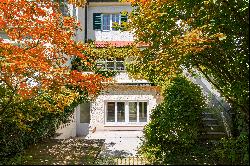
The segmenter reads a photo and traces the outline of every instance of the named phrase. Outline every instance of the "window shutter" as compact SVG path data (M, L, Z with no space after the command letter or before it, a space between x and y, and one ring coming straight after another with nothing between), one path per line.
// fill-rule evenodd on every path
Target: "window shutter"
M128 20L128 16L127 12L121 12L121 28L124 29L127 21Z
M101 13L93 13L93 29L96 30L101 30Z
M128 15L123 13L121 13L121 22L127 22L128 18Z

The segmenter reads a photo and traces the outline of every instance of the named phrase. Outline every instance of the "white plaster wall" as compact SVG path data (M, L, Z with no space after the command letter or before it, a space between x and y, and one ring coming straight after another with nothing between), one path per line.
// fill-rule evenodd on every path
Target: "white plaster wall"
M118 72L114 77L112 77L115 82L118 83L149 83L149 81L142 79L134 79L131 77L129 77L128 73L125 71L120 71L122 72ZM82 73L86 74L93 74L93 72L85 71L85 72Z
M77 7L76 10L77 21L81 22L80 23L80 26L82 30L78 30L76 33L76 41L82 41L82 42L84 41L85 33L84 34L85 28L85 20L84 22L85 18L85 8L81 7Z
M124 32L118 31L106 31L108 32L102 31L93 31L89 33L89 37L88 38L92 40L99 41L133 41L133 34L131 32L125 31Z
M89 123L77 123L76 134L77 137L83 137L87 135L88 135L89 131L89 126L90 128Z
M75 137L76 135L76 111L74 111L74 113L69 118L70 121L69 122L65 124L61 124L57 130L56 133L61 134L55 138L58 139L66 139L71 137Z
M113 5L115 4L104 5L104 3L98 3L103 5L105 6L91 6L91 4L89 5L88 10L88 14L87 19L88 17L88 23L87 27L88 31L88 37L86 38L96 41L133 41L133 35L131 32L127 31L122 31L124 32L118 31L107 31L93 30L93 13L119 13L123 11L131 12L132 11L132 7L128 4L118 3L120 4Z
M127 72L121 72L117 74L112 78L117 82L115 83L149 83L147 82L149 81L145 80L140 79L142 80L130 78Z
M108 101L119 101L147 101L148 103L148 118L150 114L152 109L156 107L157 103L156 96L155 98L156 92L154 91L148 91L138 90L134 91L130 90L126 91L121 91L117 89L117 91L113 91L105 94L99 95L93 103L92 102L90 116L91 117L90 122L90 130L94 129L96 126L96 130L105 130L105 102ZM129 126L135 126L136 129L137 127L136 126L143 125L141 124L126 124ZM119 130L122 129L118 127L115 129ZM113 129L114 131L114 126ZM142 129L141 127L140 130Z

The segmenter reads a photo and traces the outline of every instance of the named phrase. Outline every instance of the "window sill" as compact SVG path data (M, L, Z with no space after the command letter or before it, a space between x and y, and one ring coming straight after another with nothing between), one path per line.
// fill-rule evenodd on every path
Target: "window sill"
M148 123L146 122L139 124L105 124L104 127L143 127Z
M94 31L107 32L128 32L128 30L101 30L95 29Z

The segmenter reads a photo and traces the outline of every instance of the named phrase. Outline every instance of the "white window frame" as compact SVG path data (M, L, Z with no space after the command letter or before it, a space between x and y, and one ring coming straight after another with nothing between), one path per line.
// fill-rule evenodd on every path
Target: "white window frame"
M126 71L126 67L124 63L126 61L124 60L117 60L116 58L112 60L106 60L108 59L102 60L98 60L98 63L104 63L104 69L102 70L109 70L107 64L109 62L113 62L114 64L114 69L112 70L117 71ZM123 63L123 68L124 66L123 70L117 70L117 61L118 63L121 62Z
M119 31L117 30L113 30L112 26L113 27L112 15L119 15L119 22L118 23L120 26L121 22L121 14L119 13L102 13L101 16L101 30L105 32L114 31ZM103 16L105 15L109 15L110 29L108 30L104 30L103 27L103 21L104 23L103 19L104 21Z
M108 100L104 102L104 114L105 124L103 125L112 126L131 126L143 126L148 123L149 119L149 101L145 100L113 100ZM117 102L124 102L125 104L125 122L117 122ZM107 103L109 102L115 102L115 122L108 122L107 119ZM137 104L137 121L135 122L129 122L129 103L132 102L136 102ZM142 102L146 102L147 104L147 118L146 122L139 122L139 103Z

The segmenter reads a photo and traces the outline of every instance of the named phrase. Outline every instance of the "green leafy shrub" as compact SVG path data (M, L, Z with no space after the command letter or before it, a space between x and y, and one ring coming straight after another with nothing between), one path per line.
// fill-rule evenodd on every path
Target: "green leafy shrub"
M244 133L241 133L241 135L235 138L223 138L219 143L215 149L214 151L216 156L218 156L219 160L218 162L221 164L236 165L249 165L249 138L248 134Z
M0 164L10 164L14 162L19 159L20 154L19 153L29 146L43 139L49 138L54 136L56 130L61 123L67 122L69 116L73 113L74 109L78 104L86 99L83 92L80 92L83 94L73 102L70 106L66 106L63 111L58 110L53 111L49 111L44 107L43 107L34 99L27 100L21 103L15 102L11 105L3 112L1 112L0 117ZM45 98L39 100L41 100L53 102L49 95Z
M199 142L202 130L202 112L206 105L205 103L205 99L202 95L200 88L182 76L179 76L174 79L166 89L164 95L164 102L157 106L152 112L151 116L151 120L149 124L145 126L144 131L144 137L140 151L147 159L153 163L158 164L190 164L195 163L197 159L196 154L204 150L200 147L197 147L197 143Z
M224 138L220 140L216 147L214 147L214 153L217 158L218 158L218 162L219 164L238 165L249 165L249 125L244 117L245 115L241 113L237 110L233 111L236 112L232 117L232 122L233 126L232 131L232 137L228 138Z

